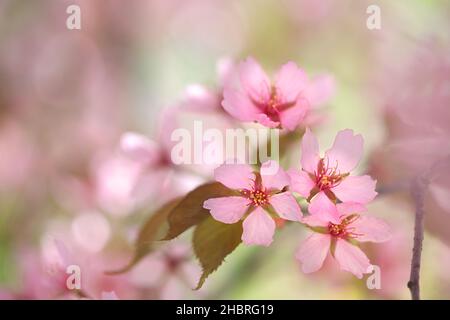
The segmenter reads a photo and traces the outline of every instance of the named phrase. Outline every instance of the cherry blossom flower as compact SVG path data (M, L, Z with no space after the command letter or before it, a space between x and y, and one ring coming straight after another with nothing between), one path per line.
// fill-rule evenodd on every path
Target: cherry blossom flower
M296 253L296 259L301 262L303 272L310 273L320 270L329 251L339 264L341 269L352 273L357 277L361 279L364 273L368 273L370 264L369 260L362 250L356 245L360 242L383 242L389 240L391 235L389 226L383 220L373 217L363 215L359 214L367 209L363 205L356 203L342 203L335 205L330 202L325 202L324 206L312 208L311 215L305 217L301 220L315 232L305 240Z
M125 157L133 164L139 166L139 173L134 181L132 191L136 195L143 190L150 190L138 196L141 198L152 200L158 203L166 201L188 192L202 183L204 179L196 172L191 172L185 168L173 164L170 154L171 146L165 137L159 137L159 143L140 134L132 132L127 132L122 135L120 143L120 149ZM169 131L171 129L165 128Z
M215 220L228 224L232 224L244 219L242 241L248 245L253 244L257 245L268 246L272 243L276 225L274 219L277 213L283 219L294 221L299 221L302 215L301 210L294 197L286 188L289 184L289 177L285 171L279 167L275 161L267 161L262 165L259 173L254 171L249 165L243 164L225 164L217 168L214 173L215 179L227 187L236 191L236 195L227 197L213 198L204 202L204 208L208 209ZM273 169L276 165L278 170L274 173L265 169Z
M130 282L148 299L158 299L167 300L180 299L184 296L200 297L205 288L200 292L191 290L196 286L196 282L201 274L201 268L191 260L191 251L188 245L181 242L177 243L170 243L157 251L153 252L144 259L131 271L130 278Z
M310 210L314 211L314 206L322 206L324 202L340 200L342 202L354 202L366 204L375 198L377 194L375 190L376 181L367 175L361 176L354 176L349 174L357 165L362 155L363 143L363 139L361 135L354 135L352 130L348 129L340 131L336 137L333 146L326 152L324 157L320 157L318 141L308 128L303 136L301 162L302 168L300 171L293 169L288 171L291 178L291 189L296 192L305 197L310 201Z
M310 81L304 71L293 62L289 62L283 65L276 74L273 83L256 60L250 57L239 65L238 72L241 88L236 88L230 81L225 85L222 104L225 110L236 119L246 122L257 122L269 128L281 128L293 131L305 118L312 105L317 102L321 103L332 93L333 87L328 80L324 82L324 78L320 78L316 81Z
M223 89L225 84L232 80L233 75L236 73L236 63L229 57L219 58L216 64L217 83L214 88L210 88L202 84L196 83L192 83L186 87L182 98L180 104L184 110L205 113L216 113L225 115L230 118L230 115L221 107L221 102L223 99Z

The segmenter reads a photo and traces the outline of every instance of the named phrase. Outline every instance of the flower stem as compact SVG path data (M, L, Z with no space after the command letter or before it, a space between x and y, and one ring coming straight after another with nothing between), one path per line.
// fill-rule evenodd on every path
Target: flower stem
M411 189L411 193L415 206L415 215L414 238L414 242L412 255L410 279L407 285L411 293L412 300L420 300L420 277L421 259L422 247L424 236L424 215L425 217L424 202L425 194L428 182L425 176L419 176L412 182Z

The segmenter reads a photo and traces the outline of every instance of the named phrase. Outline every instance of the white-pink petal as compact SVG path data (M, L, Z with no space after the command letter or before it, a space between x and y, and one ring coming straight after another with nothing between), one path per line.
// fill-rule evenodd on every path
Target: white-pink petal
M223 223L232 224L238 222L243 216L247 210L250 202L249 200L243 197L235 196L226 197L214 198L206 200L203 205L204 208L209 210L214 219Z
M314 227L328 227L330 221L329 220L327 217L323 217L321 214L316 215L311 214L303 217L302 216L301 222L309 226Z
M244 93L240 91L230 88L226 87L223 92L223 98L222 105L225 110L233 117L241 121L248 122L257 121L258 116L261 112L252 102L248 96Z
M242 241L247 245L257 245L268 246L272 243L276 225L274 221L261 207L257 207L243 222L243 228Z
M309 84L302 93L304 97L308 100L312 108L319 106L324 103L332 97L335 91L336 84L332 76L326 75L318 76L311 80Z
M244 164L224 164L215 169L214 174L215 179L227 187L231 189L249 189L253 185L253 181L255 177L252 167L248 165Z
M367 175L362 176L349 176L343 179L337 186L332 188L333 193L335 194L337 198L343 202L357 202L362 204L366 204L371 201L376 197L377 193L375 190L376 185L376 181Z
M383 220L375 217L362 215L350 225L354 228L354 233L358 234L357 241L364 242L384 242L389 240L392 236L391 229L389 225Z
M253 99L266 101L270 98L270 94L271 82L269 78L260 65L256 60L250 57L244 61L240 63L239 68L239 72L240 80L245 92Z
M309 128L306 128L305 134L303 136L301 146L301 163L303 170L304 170L310 173L314 173L317 169L318 163L320 159L319 150L319 146L318 142L316 138L310 130Z
M308 84L308 79L306 73L298 67L295 63L291 61L281 66L280 70L276 73L274 82L276 87L278 91L277 93L283 98L284 102L291 102L295 100L299 95L301 91L305 89Z
M343 215L357 214L362 213L367 211L367 210L366 206L360 203L354 202L346 202L344 203L340 203L336 205L338 213L342 216Z
M295 256L298 261L302 264L302 271L305 273L311 273L319 270L322 266L327 254L330 247L331 236L326 234L315 233L310 236L302 243L297 251Z
M300 221L302 216L301 210L296 200L290 192L284 192L282 193L276 194L270 197L270 203L273 207L279 216L286 220L295 221Z
M267 189L272 190L282 190L285 186L289 186L290 182L290 178L288 174L281 167L277 161L272 160L268 160L262 164L260 172L263 186Z
M155 142L140 134L132 132L126 132L121 136L120 141L120 148L124 154L135 160L145 163L152 163L158 160L160 151L159 148Z
M313 197L308 208L310 214L315 215L320 215L323 220L327 220L333 223L340 223L339 214L337 211L336 205L331 201L323 191L321 191Z
M275 128L279 127L280 123L278 121L274 121L267 116L266 114L262 113L257 113L259 114L255 115L255 121L264 126L270 128Z
M335 248L334 255L339 264L341 269L353 273L357 278L361 279L365 273L368 273L368 269L370 265L369 259L367 257L361 249L345 240L341 239L337 239Z
M305 98L299 97L295 105L280 112L279 116L282 128L292 131L296 129L303 120L304 120L307 113L310 108L309 102Z
M290 177L290 186L291 190L298 193L302 196L306 198L308 198L312 189L315 187L315 183L310 177L308 173L302 170L291 169L287 171L287 172Z
M341 174L348 173L356 167L360 160L362 155L363 149L363 137L359 134L354 136L353 130L345 129L346 130L339 131L334 141L333 145L326 153L327 162L330 167L337 167Z

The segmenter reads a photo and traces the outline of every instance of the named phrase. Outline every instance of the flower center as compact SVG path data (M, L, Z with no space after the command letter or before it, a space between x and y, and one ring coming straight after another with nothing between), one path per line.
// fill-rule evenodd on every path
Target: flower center
M268 115L274 116L278 116L280 110L279 109L281 102L278 94L277 93L277 89L276 87L272 87L270 98L268 102L266 104L266 111Z
M249 190L246 189L241 191L241 194L245 197L251 200L251 204L255 205L256 206L260 206L265 205L269 203L269 195L265 190L261 189Z
M342 219L340 224L335 224L330 222L328 225L328 233L335 237L346 238L355 238L361 235L354 232L353 233L354 228L350 226L351 224L359 218L359 214L352 214Z
M339 170L337 169L337 163L335 167L331 167L328 162L328 158L326 161L323 157L318 164L317 172L315 172L315 179L317 187L321 190L326 190L334 187L338 185L342 180L342 179L346 177L346 174L340 174Z
M164 253L164 259L167 270L167 271L172 272L176 272L176 271L187 259L187 257L186 256L182 256L176 255L169 253Z
M340 237L346 234L345 226L338 224L329 223L328 228L329 233L333 236L338 237Z

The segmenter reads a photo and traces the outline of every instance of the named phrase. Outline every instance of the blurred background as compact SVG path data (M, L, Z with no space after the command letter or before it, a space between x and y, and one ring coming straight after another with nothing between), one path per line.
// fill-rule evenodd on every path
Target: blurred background
M414 205L409 192L409 182L416 176L426 174L430 181L425 196L426 227L421 278L423 298L450 299L450 48L450 2L443 0L362 1L332 0L189 0L69 0L0 0L0 299L62 299L66 298L173 299L179 298L258 299L407 299L412 240ZM212 167L176 166L168 162L170 129L187 126L195 119L202 119L212 127L227 128L234 124L220 109L221 87L228 71L238 62L249 55L255 57L270 73L289 60L294 61L312 76L325 73L333 77L336 88L333 96L321 109L313 128L324 148L330 145L338 129L351 128L365 137L365 158L359 172L368 172L378 180L379 195L369 208L371 214L385 218L392 227L395 236L388 243L364 246L371 262L381 267L381 290L368 290L364 282L342 271L330 259L319 273L304 275L294 258L295 249L308 233L299 225L286 225L277 232L273 245L268 248L240 246L210 278L200 291L191 291L201 272L191 250L189 233L161 247L129 272L118 276L107 276L104 271L124 266L132 256L134 239L140 226L160 204L211 178ZM143 165L122 155L119 146L121 134L133 130L148 137L154 145L153 158ZM66 288L66 265L80 265L82 273L82 290L75 293ZM369 30L366 26L367 6L377 4L381 10L381 30ZM81 31L66 28L67 7L74 4L81 8ZM282 165L299 167L299 143L292 146Z

